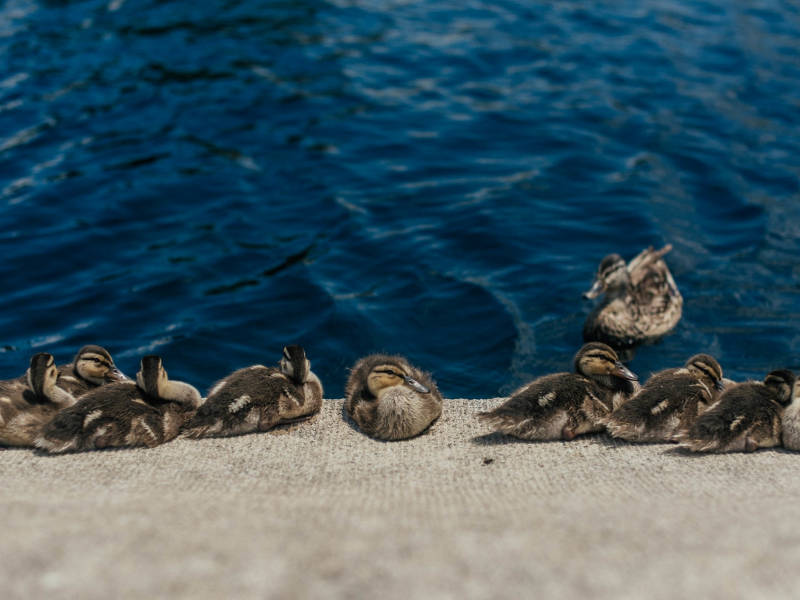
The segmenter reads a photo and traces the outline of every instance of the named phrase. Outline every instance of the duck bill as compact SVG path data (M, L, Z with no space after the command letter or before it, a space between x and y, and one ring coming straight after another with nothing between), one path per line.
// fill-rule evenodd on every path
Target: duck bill
M616 361L614 370L610 372L612 375L633 381L638 381L638 376L633 373L620 362Z
M606 287L603 281L597 278L594 283L590 290L582 294L584 299L593 299L597 297L605 291Z
M104 378L110 381L123 381L128 380L128 377L123 374L120 370L115 367L113 367L105 374Z
M722 392L725 388L725 384L723 380L718 380L715 382L715 386L718 392Z
M407 376L403 377L403 378L408 385L413 389L418 392L424 394L430 393L430 389L422 385L412 378Z

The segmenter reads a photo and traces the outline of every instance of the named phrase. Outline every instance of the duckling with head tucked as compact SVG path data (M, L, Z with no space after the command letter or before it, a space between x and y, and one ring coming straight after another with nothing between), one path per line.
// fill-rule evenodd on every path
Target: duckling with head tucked
M59 372L52 355L45 353L38 353L31 358L30 366L25 376L17 379L0 382L0 445L29 447L34 445L34 441L41 427L57 413L75 402L74 396L57 386Z
M361 359L354 365L345 389L345 405L348 413L366 434L382 440L398 440L413 437L423 432L441 415L443 402L442 397L431 376L415 367L399 356L373 355Z
M725 389L715 404L695 421L679 438L680 446L698 452L732 452L741 451L752 452L759 448L771 447L781 444L781 421L784 409L791 401L795 377L790 370L776 370L768 374L763 382L748 382L737 384Z
M653 375L636 395L610 415L606 421L606 428L612 436L634 442L670 442L679 432L688 428L698 416L716 401L723 388L723 376L721 367L713 357L705 354L699 354L690 358L683 368L666 370Z
M503 404L489 412L479 413L478 417L503 433L527 440L570 440L584 433L602 431L605 418L630 398L639 388L636 376L620 362L615 352L607 345L597 342L586 344L574 358L575 373L560 373L544 376L520 388Z
M291 345L284 348L278 369L257 365L236 371L214 385L203 405L186 427L186 436L193 438L228 436L258 431L267 431L277 426L305 421L319 413L322 407L323 389L320 381L310 368L311 364L300 345Z
M655 341L673 329L681 318L683 299L663 258L672 248L670 244L658 251L650 247L643 251L628 264L617 254L611 254L602 260L592 287L583 297L591 300L604 293L606 298L588 316L583 329L584 340L602 342L616 348L632 347L642 343Z
M176 437L185 423L190 419L202 402L200 394L193 386L180 382L170 381L159 357L151 355L143 358L136 383L126 380L98 388L84 395L79 401L55 415L42 429L36 440L36 446L50 453L76 452L114 447L157 446Z

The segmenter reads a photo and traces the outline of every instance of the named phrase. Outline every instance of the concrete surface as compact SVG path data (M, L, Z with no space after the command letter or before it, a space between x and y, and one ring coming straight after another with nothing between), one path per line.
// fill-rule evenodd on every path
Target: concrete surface
M17 449L0 452L0 594L4 599L63 598L277 598L462 599L503 598L659 599L676 598L800 598L800 454L768 449L752 455L690 456L668 445L634 446L597 435L571 442L527 443L493 434L473 416L500 401L447 400L442 419L427 434L406 442L382 443L363 436L343 414L341 401L326 401L321 415L313 421L264 434L198 441L180 439L155 449L120 450L51 457Z

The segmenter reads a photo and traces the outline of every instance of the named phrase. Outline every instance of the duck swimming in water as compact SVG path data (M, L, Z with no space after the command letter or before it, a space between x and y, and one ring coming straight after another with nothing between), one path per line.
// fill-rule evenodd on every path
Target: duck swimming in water
M527 440L571 440L581 434L604 430L603 422L613 411L623 405L639 388L636 376L621 363L613 349L604 344L595 342L584 345L574 359L574 372L553 374L542 377L520 388L505 403L490 411L478 414L479 418L503 433Z
M371 355L359 360L352 369L345 391L345 405L348 413L367 435L384 440L398 440L412 437L424 432L442 413L443 399L431 376L415 367L399 356Z
M643 251L626 265L621 256L614 254L607 256L600 264L593 286L583 296L589 300L605 293L604 299L588 316L583 329L584 340L601 342L616 348L626 348L657 340L674 328L681 318L683 299L663 258L672 248L671 244L657 251L650 247Z

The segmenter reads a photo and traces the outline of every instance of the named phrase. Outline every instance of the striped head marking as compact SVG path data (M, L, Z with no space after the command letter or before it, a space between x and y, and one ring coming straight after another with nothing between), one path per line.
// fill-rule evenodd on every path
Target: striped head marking
M795 376L792 371L785 369L771 371L765 378L764 383L767 388L773 393L776 401L783 405L787 405L791 401L792 393L792 389L795 382Z
M137 374L137 385L148 395L155 398L161 397L160 391L168 376L162 365L162 360L157 355L149 355L142 358L140 370Z
M279 364L281 372L286 376L294 381L301 383L305 381L310 371L310 361L306 359L305 352L302 346L298 345L289 345L284 348L282 357Z
M576 372L590 378L596 377L613 376L635 381L639 378L625 367L619 360L613 349L606 345L601 343L594 342L584 345L575 357L574 364Z
M117 369L110 355L104 348L95 345L86 346L80 350L75 359L75 367L77 372L80 377L97 385L101 385L113 381L121 381L128 378Z
M31 358L30 365L27 374L28 384L35 394L41 398L45 397L44 390L48 387L56 384L58 376L58 370L55 364L54 358L51 354L45 353L38 353Z
M614 291L627 286L629 279L625 261L617 254L610 254L601 261L592 288L583 294L584 299L592 299L597 297L608 290Z
M388 364L380 364L372 368L368 376L368 387L371 394L377 398L384 392L391 387L406 386L419 393L425 394L430 393L430 389L424 386L408 375L407 371L401 364L386 363Z
M690 358L686 363L686 367L693 376L700 378L707 378L716 388L720 393L724 388L722 368L714 358L706 354L699 354Z

